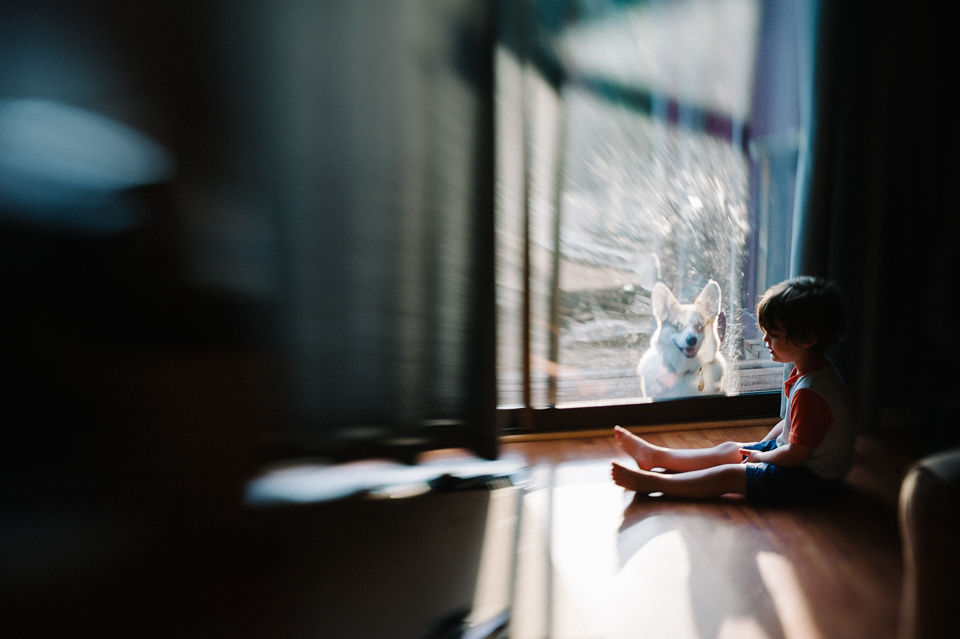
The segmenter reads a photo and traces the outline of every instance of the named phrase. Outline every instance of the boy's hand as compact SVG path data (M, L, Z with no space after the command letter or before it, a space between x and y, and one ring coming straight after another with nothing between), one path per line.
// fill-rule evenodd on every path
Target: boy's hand
M769 451L759 451L741 448L740 453L748 457L740 463L764 463L775 464L779 466L795 466L800 464L808 458L814 448L794 443L789 443L777 447Z

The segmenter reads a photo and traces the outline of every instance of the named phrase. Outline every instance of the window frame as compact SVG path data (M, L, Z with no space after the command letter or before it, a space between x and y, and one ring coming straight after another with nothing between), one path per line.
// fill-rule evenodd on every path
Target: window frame
M582 403L542 407L521 406L497 408L500 436L537 432L566 432L612 428L616 425L631 426L665 426L696 423L702 428L731 426L733 422L752 420L766 420L780 416L781 393L772 391L735 395L718 395L678 399L615 403Z

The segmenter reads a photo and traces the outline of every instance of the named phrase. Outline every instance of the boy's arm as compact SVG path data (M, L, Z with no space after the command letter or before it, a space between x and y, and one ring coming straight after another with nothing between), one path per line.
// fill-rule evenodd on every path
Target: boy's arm
M761 441L767 441L772 440L778 437L781 433L784 426L784 420L779 421Z
M752 463L763 462L786 467L799 465L808 458L814 447L811 447L796 443L789 443L769 451L764 452L744 449L741 449L740 453L747 456L743 463Z

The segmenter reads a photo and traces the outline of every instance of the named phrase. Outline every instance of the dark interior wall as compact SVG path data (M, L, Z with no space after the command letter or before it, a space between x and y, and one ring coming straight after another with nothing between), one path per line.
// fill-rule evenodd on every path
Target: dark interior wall
M958 48L944 9L932 9L932 3L822 3L819 29L818 108L826 129L820 141L826 148L817 178L827 185L820 204L829 210L830 227L821 269L841 283L850 304L850 329L847 344L838 352L838 361L857 397L863 431L901 435L907 443L923 450L935 450L958 444L958 395L953 384L955 363L960 351L953 324L955 284L960 273L957 256L959 201L956 188L960 174L960 134L955 120L960 107L955 86L958 69Z
M358 437L360 453L411 454L442 441L495 456L493 335L490 5L482 2L330 1L246 2L11 0L0 3L0 464L0 636L363 636L348 629L324 634L322 622L341 613L326 592L349 598L368 585L351 573L352 561L368 580L391 573L377 595L397 608L419 607L417 622L469 604L485 513L474 495L441 508L431 498L391 519L358 505L367 521L354 533L350 514L317 506L291 524L282 514L244 507L244 483L272 462L306 452L290 440L292 382L300 382L318 410L306 415L305 428L340 423L338 406L354 404L346 426L419 434L384 451ZM120 177L130 173L102 137L138 148L145 136L175 159L170 174L104 188L86 172L101 159ZM388 636L392 613L366 616L371 636ZM358 585L343 592L330 563ZM398 415L403 400L408 419L378 424L375 417ZM280 589L286 596L275 608L263 608ZM405 368L380 366L379 355ZM413 536L425 543L418 552L408 542Z

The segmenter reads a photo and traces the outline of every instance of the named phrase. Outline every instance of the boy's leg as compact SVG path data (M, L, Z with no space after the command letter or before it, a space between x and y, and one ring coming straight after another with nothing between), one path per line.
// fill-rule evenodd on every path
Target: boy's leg
M616 439L621 448L634 459L642 470L648 470L659 467L674 472L685 472L703 469L724 464L739 464L743 458L739 451L742 444L738 442L724 442L716 446L700 449L671 449L651 444L617 425L614 430Z
M742 464L727 464L694 471L671 474L631 470L613 462L612 476L615 483L625 488L644 494L660 492L671 496L693 498L705 498L718 497L725 494L746 494L746 466Z

